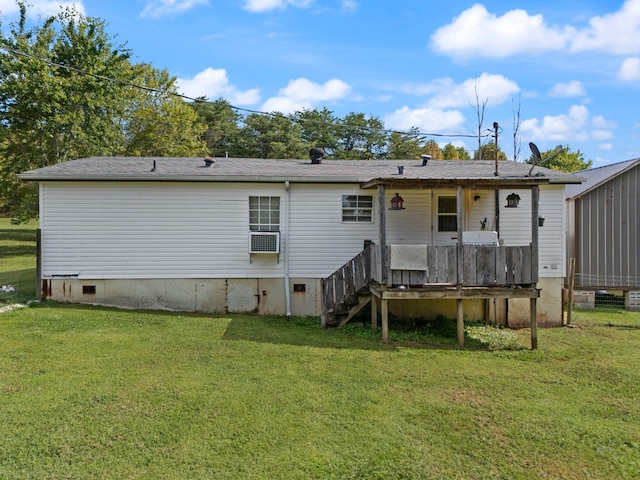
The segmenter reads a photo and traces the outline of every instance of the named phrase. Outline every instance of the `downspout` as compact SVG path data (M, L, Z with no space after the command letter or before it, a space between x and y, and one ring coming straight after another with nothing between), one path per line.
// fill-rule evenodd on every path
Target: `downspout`
M286 314L287 318L291 318L291 300L290 289L289 266L289 235L290 213L290 184L287 179L284 184L285 192L285 205L286 219L284 227L284 270L285 292L285 298Z

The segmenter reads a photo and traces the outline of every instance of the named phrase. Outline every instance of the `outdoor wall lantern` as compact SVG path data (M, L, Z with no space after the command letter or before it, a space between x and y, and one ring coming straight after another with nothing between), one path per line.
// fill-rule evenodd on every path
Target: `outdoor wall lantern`
M402 210L404 209L403 204L403 199L397 192L393 198L391 198L391 205L390 210Z
M520 198L519 194L514 193L512 193L506 197L507 203L506 208L517 208L519 204Z
M543 226L545 221L545 217L541 215L541 216L538 217L538 226L541 227Z

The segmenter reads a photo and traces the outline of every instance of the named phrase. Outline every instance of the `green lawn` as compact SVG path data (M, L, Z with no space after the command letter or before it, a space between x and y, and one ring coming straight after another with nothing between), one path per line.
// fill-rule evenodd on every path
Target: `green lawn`
M0 293L0 307L7 304L25 302L36 297L36 272L35 247L37 222L31 222L25 225L12 225L8 218L0 218L0 286L13 286L16 291L11 293Z
M468 329L470 349L460 350L446 328L426 336L396 332L387 346L365 326L322 330L317 319L240 316L214 316L132 311L45 303L0 314L0 478L5 479L344 479L640 479L640 314L614 310L594 311L574 310L573 328L541 329L538 351L527 350L529 331L504 332L513 342L493 341L503 331L473 326Z

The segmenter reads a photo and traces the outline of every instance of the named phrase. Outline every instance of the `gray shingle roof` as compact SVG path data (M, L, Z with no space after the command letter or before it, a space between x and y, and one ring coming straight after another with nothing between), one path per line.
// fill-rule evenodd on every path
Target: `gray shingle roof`
M312 164L310 160L288 160L233 158L217 158L212 166L206 167L204 158L132 157L90 157L28 171L18 175L22 180L39 181L135 180L140 181L205 181L230 182L234 181L273 182L292 181L318 183L408 182L413 181L462 181L483 183L490 182L564 183L575 183L582 180L569 174L535 166L533 174L529 177L530 165L508 161L499 161L499 177L494 176L495 161L479 160L472 161L430 160L425 167L420 160L324 160L319 164ZM403 174L399 173L399 165L404 167Z
M581 177L585 180L582 184L567 186L565 194L566 198L576 198L596 188L626 171L640 164L640 158L629 160L587 170L576 172L574 174Z

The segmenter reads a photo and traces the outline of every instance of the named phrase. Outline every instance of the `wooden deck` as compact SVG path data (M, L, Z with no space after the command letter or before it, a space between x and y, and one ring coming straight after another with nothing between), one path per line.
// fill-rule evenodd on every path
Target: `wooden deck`
M388 342L388 301L409 300L451 299L457 301L458 343L464 345L463 299L521 298L531 300L532 348L537 348L536 301L541 291L535 287L538 279L537 260L532 246L516 246L456 245L442 246L420 245L387 245L383 255L380 247L372 244L323 281L323 305L322 326L343 325L358 311L370 302L372 327L377 328L378 317L381 317L383 342ZM367 295L367 302L361 299Z

